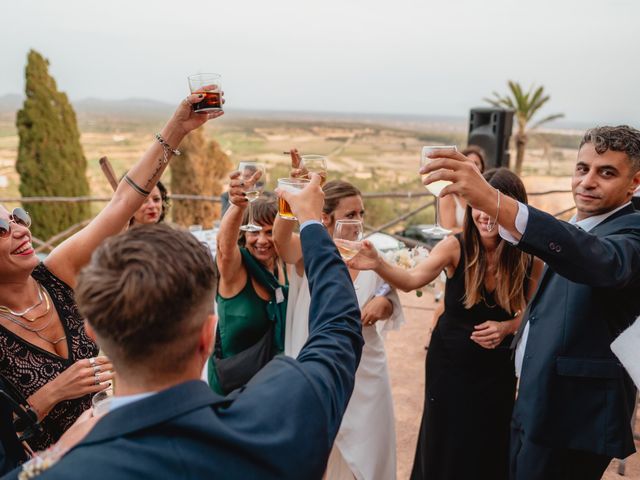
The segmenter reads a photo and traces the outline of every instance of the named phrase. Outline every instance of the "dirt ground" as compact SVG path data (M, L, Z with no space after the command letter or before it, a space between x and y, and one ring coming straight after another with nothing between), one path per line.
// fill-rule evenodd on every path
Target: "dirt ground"
M398 480L408 480L412 465L423 406L425 345L428 339L428 332L435 303L433 293L428 291L420 299L414 293L400 294L406 319L405 325L399 330L388 334L386 344L395 408L397 437L398 473ZM618 475L619 461L613 460L603 478L605 480L620 480L625 479L640 480L640 453L636 453L627 459L625 476ZM640 433L640 418L636 425L636 431ZM640 440L635 444L640 450Z

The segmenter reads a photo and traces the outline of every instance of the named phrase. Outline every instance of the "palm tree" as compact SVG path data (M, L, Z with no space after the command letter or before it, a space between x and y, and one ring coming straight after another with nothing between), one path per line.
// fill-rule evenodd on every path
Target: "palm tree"
M536 88L533 84L525 94L519 82L509 81L508 84L510 91L508 95L503 96L494 91L493 94L495 98L484 98L485 101L496 107L503 108L508 108L514 110L518 125L518 129L515 135L516 149L516 156L515 173L519 176L521 173L526 145L529 139L530 132L539 126L550 121L564 117L564 114L555 114L549 115L529 126L529 124L536 113L550 100L550 96L545 94L543 85Z

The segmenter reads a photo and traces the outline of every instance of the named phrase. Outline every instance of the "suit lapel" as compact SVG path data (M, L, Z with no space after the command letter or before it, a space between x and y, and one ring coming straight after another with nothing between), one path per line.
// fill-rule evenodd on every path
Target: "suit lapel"
M223 397L214 393L204 382L197 380L187 382L170 388L128 405L123 406L108 414L98 422L86 438L76 448L118 437L167 421L208 405L220 405L231 404L237 395L233 393L229 396Z

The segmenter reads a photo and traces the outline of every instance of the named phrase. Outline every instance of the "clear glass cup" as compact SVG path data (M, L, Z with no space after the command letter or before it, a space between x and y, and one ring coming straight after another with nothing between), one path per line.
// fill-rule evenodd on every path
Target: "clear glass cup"
M278 189L285 191L297 192L307 186L310 182L310 180L303 178L280 178L278 181ZM297 220L297 217L293 213L287 201L282 198L279 198L279 209L278 213L281 218L288 220Z
M333 236L334 241L343 260L347 261L356 256L362 247L362 242L364 230L364 223L360 220L344 219L336 220Z
M193 105L194 112L201 113L206 113L220 111L222 110L222 102L221 75L214 73L201 73L188 76L188 81L191 94L200 93L204 94L204 98L199 102Z
M441 180L425 185L426 189L435 196L435 223L433 227L423 229L424 232L436 238L442 238L450 234L451 231L442 227L439 222L439 195L444 188L452 182L449 181ZM449 146L426 146L422 147L420 162L420 167L422 167L429 164L433 159L429 158L428 155L435 150L450 150L457 151L457 148L454 144ZM429 175L422 175L423 179Z
M92 412L93 416L98 416L103 415L109 412L110 408L110 404L113 396L113 391L112 386L93 395L91 402L92 402Z
M303 178L309 178L309 173L314 173L318 174L321 178L321 186L324 185L327 179L327 157L322 155L311 154L307 155L302 155L301 158L300 167L303 171Z
M240 172L240 177L245 183L243 189L249 204L249 214L248 223L240 227L241 231L252 232L256 232L262 230L261 226L255 224L253 216L252 205L260 196L264 188L265 167L261 163L250 161L245 162L240 162L238 169Z

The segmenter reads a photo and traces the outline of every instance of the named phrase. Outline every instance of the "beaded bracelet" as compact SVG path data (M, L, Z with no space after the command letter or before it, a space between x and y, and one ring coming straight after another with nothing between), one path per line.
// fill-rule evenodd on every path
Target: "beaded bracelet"
M181 156L181 151L177 149L172 148L165 140L160 133L156 133L155 137L160 144L162 145L163 149L163 155L165 165L169 162L169 152L177 156Z

